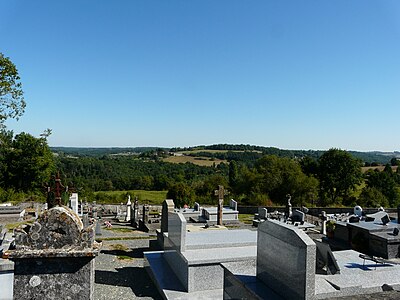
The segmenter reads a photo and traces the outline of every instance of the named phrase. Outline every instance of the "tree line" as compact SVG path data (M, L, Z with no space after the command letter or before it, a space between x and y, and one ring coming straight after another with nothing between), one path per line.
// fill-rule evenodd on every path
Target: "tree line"
M388 163L383 171L370 170L363 175L361 171L362 160L356 157L356 153L332 148L326 152L316 151L281 150L276 148L245 145L233 145L223 144L190 148L174 148L169 151L193 150L202 151L202 155L222 158L229 161L212 167L200 166L188 163L178 164L163 162L161 158L168 155L168 151L161 148L135 149L141 153L133 155L116 155L120 149L105 150L87 149L83 155L76 153L72 156L61 151L76 151L67 148L61 149L53 154L46 140L52 130L47 130L39 137L35 137L28 133L15 134L3 125L8 118L18 118L23 114L26 105L17 69L10 59L0 53L0 201L21 200L44 200L44 188L58 170L65 185L78 192L89 200L93 200L95 191L124 190L168 190L168 197L173 198L178 206L191 205L195 201L203 203L216 203L214 192L218 185L224 185L230 192L230 197L234 198L242 204L253 205L286 205L286 195L290 194L294 205L328 206L337 205L389 206L394 207L400 205L400 177L399 168L395 172ZM211 153L203 150L226 150L224 153L217 152ZM398 164L397 158L393 157L391 161L392 166ZM122 152L130 154L130 148L125 148ZM366 153L373 158L374 153Z

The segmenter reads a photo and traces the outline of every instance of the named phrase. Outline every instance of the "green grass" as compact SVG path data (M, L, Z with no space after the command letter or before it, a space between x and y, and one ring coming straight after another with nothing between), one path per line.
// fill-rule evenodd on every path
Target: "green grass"
M178 163L176 164L183 163L190 163L201 166L206 166L210 167L214 165L214 164L217 165L221 163L227 163L227 161L225 160L221 160L216 158L212 159L213 158L204 157L196 156L198 157L186 156L170 156L162 160L171 163Z
M20 226L20 225L29 224L33 224L33 221L31 220L27 221L23 221L19 222L11 223L6 224L5 227L6 228L10 231L11 231Z
M119 255L118 254L117 259L122 260L133 260L133 258L129 256L125 255Z
M134 237L110 237L100 238L96 238L96 242L109 241L126 240L134 240L151 239L155 239L158 237L154 236L138 236Z
M133 229L125 228L105 228L105 230L109 230L114 232L131 233L133 232Z
M110 245L110 249L111 248L114 250L122 251L126 251L130 249L129 248L121 244L114 244Z
M240 214L238 215L239 221L240 221L245 224L252 224L254 216L253 214Z
M94 193L96 202L100 204L115 204L126 203L127 199L127 194L131 195L131 202L136 196L141 204L161 205L164 200L166 199L167 191L157 191L135 190L128 190L126 191L100 191Z

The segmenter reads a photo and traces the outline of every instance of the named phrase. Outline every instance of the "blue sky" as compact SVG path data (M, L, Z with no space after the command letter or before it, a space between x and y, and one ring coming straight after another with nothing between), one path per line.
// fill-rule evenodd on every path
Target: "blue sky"
M20 73L27 103L26 113L20 120L7 122L7 126L16 132L25 131L38 136L46 127L53 130L48 143L53 146L160 146L167 147L222 143L239 143L278 147L286 149L326 149L337 147L342 149L368 151L376 150L389 151L400 150L400 121L400 0L336 0L212 1L144 1L122 0L118 1L80 0L58 1L0 0L0 50L16 64Z

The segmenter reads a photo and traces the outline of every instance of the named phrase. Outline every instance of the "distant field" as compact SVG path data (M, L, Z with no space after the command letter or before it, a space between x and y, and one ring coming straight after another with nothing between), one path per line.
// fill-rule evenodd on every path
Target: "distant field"
M161 204L166 199L167 191L157 191L135 190L129 190L127 191L104 191L94 192L97 203L102 204L111 204L126 203L127 199L126 193L131 194L131 200L132 202L136 196L141 204L151 204L156 205Z
M201 166L210 166L217 165L223 162L223 163L227 163L227 161L214 158L202 157L182 156L170 156L166 158L163 161L171 163L187 163L187 162L195 164Z
M362 167L362 172L364 173L371 169L373 170L376 169L380 171L383 171L385 167L386 166L371 166L369 167ZM391 168L393 169L391 170L395 172L397 170L397 166L392 166Z
M213 153L225 153L229 151L230 152L246 152L243 150L213 150L205 149L203 150L199 149L201 150L198 150L182 151L176 153L190 154L202 152ZM261 151L254 150L250 150L247 152L251 152L262 153Z

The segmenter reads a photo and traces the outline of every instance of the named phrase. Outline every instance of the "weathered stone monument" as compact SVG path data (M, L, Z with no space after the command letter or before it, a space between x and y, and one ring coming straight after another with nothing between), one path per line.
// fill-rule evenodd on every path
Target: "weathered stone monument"
M291 218L292 214L292 208L291 199L291 195L289 194L286 195L287 199L287 203L286 207L285 214L286 219Z
M12 233L8 232L6 228L4 228L0 223L0 299L12 299L13 295L13 289L14 263L9 260L2 258L3 252L9 249L11 243L13 239L12 237Z
M92 299L94 290L94 259L99 253L100 244L94 242L94 225L84 228L79 216L67 207L57 206L42 213L33 225L29 227L20 228L15 231L15 250L7 250L3 256L15 262L14 273L14 299Z
M136 228L140 227L139 226L139 206L138 199L136 196L133 202L133 205L131 205L131 225Z
M228 193L221 184L220 186L219 184L218 189L219 190L215 190L215 195L218 196L217 221L217 225L222 225L223 213L224 196L228 194Z
M174 203L172 199L166 199L162 204L161 228L161 232L164 233L164 232L168 232L168 213L170 212L174 212Z

